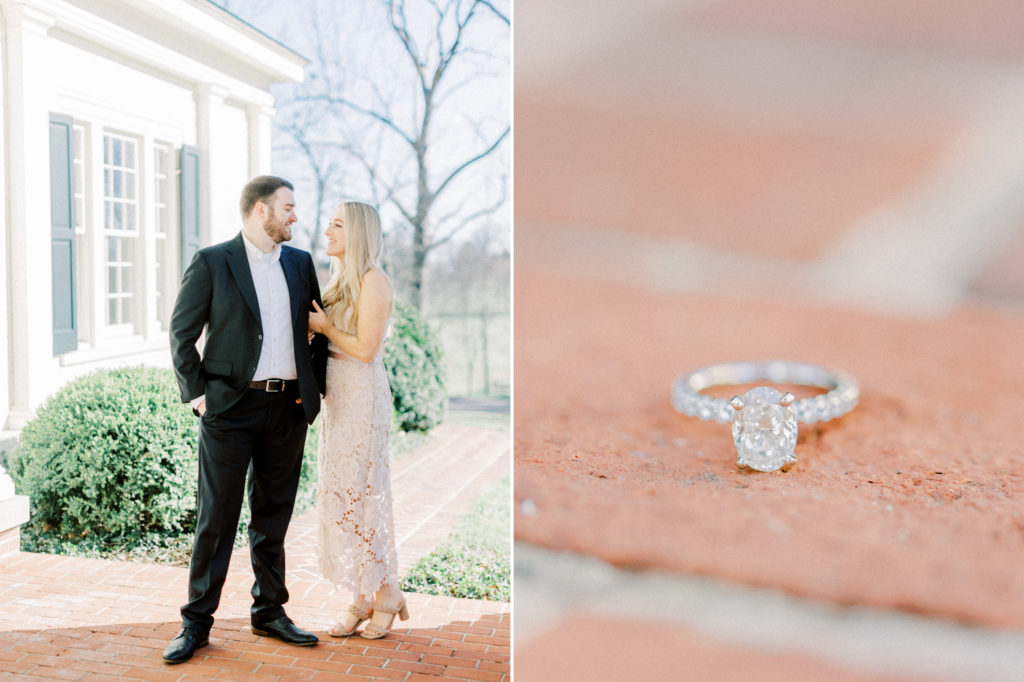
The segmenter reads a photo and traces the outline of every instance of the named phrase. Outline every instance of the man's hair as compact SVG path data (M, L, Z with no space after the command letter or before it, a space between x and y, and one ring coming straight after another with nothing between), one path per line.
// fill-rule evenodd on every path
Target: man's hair
M294 191L292 183L280 177L265 175L255 177L248 182L243 189L240 201L240 208L243 219L248 217L256 203L261 201L265 202L271 196L282 186Z

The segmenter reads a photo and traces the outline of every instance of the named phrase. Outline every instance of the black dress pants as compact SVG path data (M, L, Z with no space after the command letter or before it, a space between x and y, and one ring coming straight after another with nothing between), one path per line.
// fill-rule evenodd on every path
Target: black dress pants
M255 622L265 622L284 615L283 605L288 599L285 578L284 540L293 509L300 473L307 426L301 405L295 404L297 390L291 387L282 392L272 393L249 389L239 402L221 414L205 413L201 419L198 446L198 510L196 531L190 567L189 602L181 609L183 625L204 632L210 631L226 577L238 525L247 473L251 519L248 530L251 560L255 579L252 591L251 619Z

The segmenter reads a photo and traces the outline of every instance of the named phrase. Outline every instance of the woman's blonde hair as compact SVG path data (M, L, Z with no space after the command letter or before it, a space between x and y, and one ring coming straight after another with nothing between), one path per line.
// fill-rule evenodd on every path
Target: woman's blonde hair
M351 201L340 205L344 227L345 250L341 257L331 256L331 277L322 296L324 306L332 306L329 315L333 324L343 330L355 334L358 328L358 304L366 272L374 268L380 268L379 264L383 247L383 239L379 215L375 208L364 203ZM346 323L346 314L350 315Z

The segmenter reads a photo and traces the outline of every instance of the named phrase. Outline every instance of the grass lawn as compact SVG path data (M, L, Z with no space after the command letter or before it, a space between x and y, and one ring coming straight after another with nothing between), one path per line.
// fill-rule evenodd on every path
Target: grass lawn
M511 509L510 476L505 476L501 481L484 492L441 547L421 559L403 578L402 589L411 592L497 601L510 601Z

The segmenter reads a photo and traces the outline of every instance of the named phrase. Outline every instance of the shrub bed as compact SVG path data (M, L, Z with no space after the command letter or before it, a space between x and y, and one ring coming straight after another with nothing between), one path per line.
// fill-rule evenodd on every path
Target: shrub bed
M401 590L435 595L498 601L511 601L510 570L510 481L507 475L502 481L485 492L441 547L418 561L403 578Z

